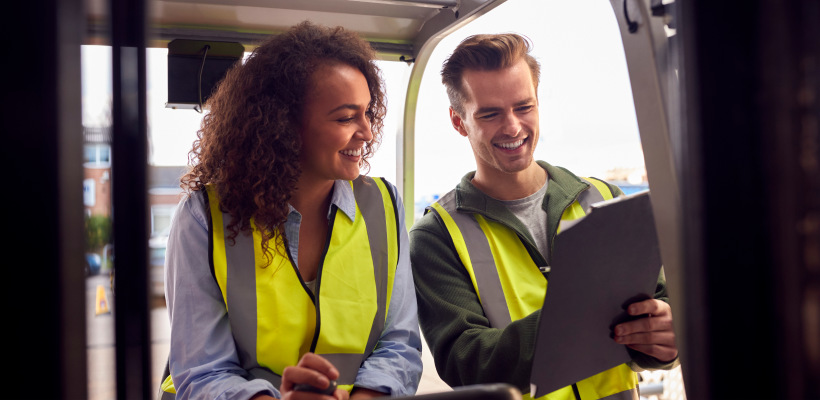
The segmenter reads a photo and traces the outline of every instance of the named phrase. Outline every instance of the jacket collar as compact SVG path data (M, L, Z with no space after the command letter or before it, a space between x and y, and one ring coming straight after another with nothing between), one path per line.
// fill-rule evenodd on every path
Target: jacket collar
M564 168L553 166L546 162L540 160L536 163L548 173L549 183L543 205L548 214L553 207L547 208L549 200L556 201L555 207L560 206L561 212L575 200L581 192L588 188L589 184ZM458 211L469 212L477 212L487 215L510 213L501 202L486 195L470 182L475 175L475 171L471 171L464 176L456 188L456 203Z
M537 161L537 164L547 172L549 181L546 193L542 205L547 214L548 234L553 238L564 210L572 204L585 189L590 185L563 167L555 167L544 161ZM471 181L475 174L475 170L464 176L455 189L456 208L460 212L477 213L503 224L512 229L532 244L534 242L528 230L503 203L486 195L473 185Z
M559 223L564 211L575 201L582 192L590 187L591 185L564 168L552 166L542 161L537 162L548 171L550 182L542 206L548 214L548 233L552 238L557 231Z

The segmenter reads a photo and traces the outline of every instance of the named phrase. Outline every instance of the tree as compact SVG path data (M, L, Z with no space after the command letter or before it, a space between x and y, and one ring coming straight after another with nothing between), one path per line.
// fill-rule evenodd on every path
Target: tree
M97 215L87 216L85 220L86 238L86 249L91 252L95 252L99 253L104 246L110 242L111 236L111 219L106 216Z

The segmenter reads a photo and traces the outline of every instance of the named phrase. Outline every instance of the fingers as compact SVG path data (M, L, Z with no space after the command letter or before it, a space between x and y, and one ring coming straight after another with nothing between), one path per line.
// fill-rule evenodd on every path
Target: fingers
M643 301L632 303L627 309L628 314L634 316L646 314L653 316L660 316L669 315L671 318L671 307L665 302L654 299L649 299Z
M291 367L284 368L280 390L284 394L290 394L292 399L300 398L299 393L318 395L314 393L302 392L294 390L295 385L306 384L321 389L327 388L330 384L330 380L324 375L317 371L301 367ZM318 397L302 397L305 398L320 398ZM324 397L329 399L329 396Z
M317 393L304 391L295 391L283 392L282 399L285 400L349 400L350 393L343 389L336 389L332 396L324 394Z
M626 345L628 347L651 356L663 362L669 362L673 360L678 356L678 352L676 347L669 347L657 345L645 345L641 344L639 345Z
M282 395L282 400L347 400L345 397L344 399L337 397L334 393L334 396L330 396L326 395L309 392L295 391L290 391Z
M645 315L646 317L623 323L614 327L614 340L618 343L626 345L635 350L652 356L662 361L670 361L677 357L678 352L675 342L675 338L671 308L668 304L659 300L651 299L630 304L627 310L628 314L635 316Z
M675 347L675 336L673 332L663 331L661 332L656 332L640 333L623 336L615 336L615 341L621 344L630 345L658 345L666 347Z
M673 321L670 306L663 301L652 299L642 301L633 303L628 306L627 311L628 315L637 316L645 315L646 317L623 323L616 325L614 329L614 335L621 336L643 332L666 331L673 331Z
M284 368L282 378L281 391L285 392L293 390L295 385L302 384L307 384L322 389L327 388L331 381L324 375L317 371L301 367L291 367L293 366Z
M350 395L350 393L345 390L341 389L337 389L335 390L333 398L337 400L348 400Z
M617 336L624 336L642 332L673 331L673 326L671 317L663 316L648 316L646 317L637 319L632 321L619 324L614 327L614 334Z
M322 357L312 353L306 353L295 366L286 367L283 371L280 389L284 398L292 399L296 400L301 399L332 399L333 397L327 396L323 396L313 393L294 391L294 386L300 384L307 384L320 389L325 389L329 387L331 381L339 378L339 371L328 361Z
M308 368L319 372L325 375L329 380L336 380L339 376L338 370L326 359L314 353L305 353L297 364L298 367ZM327 388L327 385L323 386Z
M617 343L625 345L635 350L649 355L661 361L670 361L677 357L678 353L675 341L675 336L672 330L666 331L655 331L636 333L620 336L616 335L614 339Z

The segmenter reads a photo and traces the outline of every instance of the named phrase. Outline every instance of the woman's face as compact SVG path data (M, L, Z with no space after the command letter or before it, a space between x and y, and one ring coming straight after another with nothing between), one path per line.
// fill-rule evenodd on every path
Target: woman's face
M302 140L301 163L303 181L352 180L358 177L360 164L366 143L373 139L367 111L371 99L367 82L363 74L357 69L345 64L322 65L314 72L312 86L308 88L307 99L303 110L301 133Z

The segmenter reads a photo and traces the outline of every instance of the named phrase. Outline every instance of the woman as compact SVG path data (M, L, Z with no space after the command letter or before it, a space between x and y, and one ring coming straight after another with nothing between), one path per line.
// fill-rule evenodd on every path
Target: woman
M379 142L385 109L384 96L372 48L355 34L341 28L329 29L305 22L259 45L246 62L231 69L209 101L210 113L206 115L191 154L192 169L181 180L189 195L176 213L167 248L166 292L171 323L171 348L169 362L171 377L163 385L164 397L175 391L179 398L331 398L297 388L327 389L334 380L340 385L330 396L339 399L414 394L421 374L420 346L402 205L393 186L385 181L358 176Z

